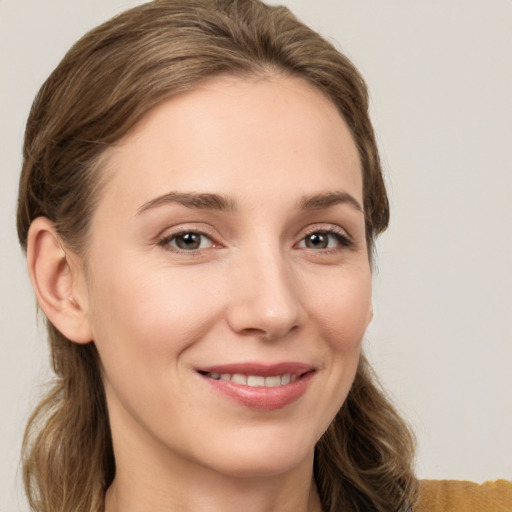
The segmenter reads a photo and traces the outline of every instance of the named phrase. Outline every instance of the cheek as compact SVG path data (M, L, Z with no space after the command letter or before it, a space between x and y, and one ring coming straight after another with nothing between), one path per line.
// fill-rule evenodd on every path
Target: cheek
M371 297L372 293L371 272L363 270L351 273L339 278L330 280L328 286L324 286L320 293L316 293L312 300L314 314L325 338L333 351L348 352L352 351L358 354L364 334L372 318L372 304Z
M322 349L325 353L323 370L325 375L324 386L319 394L322 398L318 402L318 417L323 419L317 434L322 435L343 404L355 377L360 357L362 341L367 327L372 317L371 294L372 290L371 281L371 271L367 270L356 271L352 268L351 272L340 271L328 281L324 281L324 286L311 296L311 305L310 312L323 342Z
M190 281L186 273L174 273L165 269L150 269L132 262L124 264L118 260L116 265L106 266L100 272L96 272L94 281L90 286L91 306L90 319L95 342L108 377L124 368L140 374L159 372L158 368L165 372L172 366L181 353L209 330L216 317L216 302L203 293L197 293L197 284Z
M197 283L191 283L187 273L172 272L168 269L150 269L138 264L125 264L119 260L115 266L105 267L95 274L95 280L91 284L91 295L94 299L91 316L94 339L101 359L109 409L114 427L122 424L143 425L145 430L153 430L156 424L160 429L169 424L169 411L186 409L191 392L187 387L185 356L189 349L209 331L217 316L216 302L205 293L197 294ZM178 429L179 421L174 417L174 428Z

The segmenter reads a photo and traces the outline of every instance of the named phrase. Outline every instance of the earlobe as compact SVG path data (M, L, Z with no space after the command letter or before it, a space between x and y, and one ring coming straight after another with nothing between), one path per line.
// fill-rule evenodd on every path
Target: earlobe
M85 297L78 281L80 272L73 265L61 244L54 225L50 220L44 217L37 217L32 223L29 230L27 246L27 261L28 269L32 283L39 305L52 324L65 336L70 340L79 343L88 343L93 339L87 315L87 306Z

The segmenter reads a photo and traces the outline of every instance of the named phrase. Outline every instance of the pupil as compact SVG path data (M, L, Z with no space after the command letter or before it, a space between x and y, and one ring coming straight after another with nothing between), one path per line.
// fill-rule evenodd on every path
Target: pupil
M185 233L177 238L176 243L179 248L187 250L196 249L200 246L201 239L199 234L195 233Z
M328 244L328 238L326 234L324 233L316 233L309 235L306 240L306 245L311 248L327 248Z

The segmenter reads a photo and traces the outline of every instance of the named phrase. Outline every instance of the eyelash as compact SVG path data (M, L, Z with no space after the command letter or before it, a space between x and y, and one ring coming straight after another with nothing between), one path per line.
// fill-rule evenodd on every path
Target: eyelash
M308 229L305 234L301 239L299 243L305 243L306 239L312 235L320 234L335 238L338 243L335 247L330 247L318 250L312 249L315 252L319 252L323 254L335 253L345 249L349 249L354 246L354 242L344 230L336 226L323 227L315 226Z
M221 245L216 243L213 237L199 230L189 229L170 234L163 237L158 241L158 245L167 250L175 253L193 256L200 254L203 250L221 247ZM354 242L343 229L332 227L325 228L317 227L313 227L309 229L295 246L306 242L307 238L316 234L334 238L337 242L335 247L320 248L318 251L310 247L304 246L299 248L310 249L315 252L326 254L338 252L344 249L349 249L353 247ZM171 245L171 242L186 235L196 235L209 241L211 245L205 248L200 248L187 250L176 246Z

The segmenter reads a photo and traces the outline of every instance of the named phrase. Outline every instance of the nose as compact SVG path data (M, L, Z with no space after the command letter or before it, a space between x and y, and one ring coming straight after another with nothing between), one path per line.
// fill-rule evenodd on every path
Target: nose
M283 258L278 248L264 253L254 254L242 261L238 260L230 279L232 283L230 303L228 309L228 322L232 330L240 334L258 336L268 341L282 338L302 325L306 316L301 297L299 280L290 263Z

